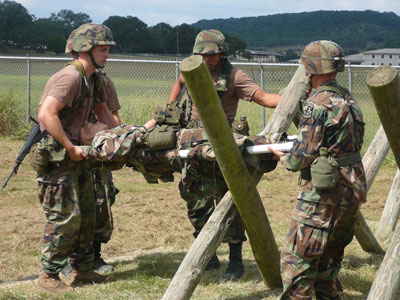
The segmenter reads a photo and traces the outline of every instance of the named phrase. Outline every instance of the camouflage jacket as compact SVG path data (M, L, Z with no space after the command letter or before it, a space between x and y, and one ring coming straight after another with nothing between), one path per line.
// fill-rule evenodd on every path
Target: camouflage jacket
M89 158L92 168L103 169L110 169L114 170L122 168L125 164L142 173L149 182L156 183L158 179L170 178L174 172L181 172L186 161L198 167L192 169L200 173L201 176L209 176L211 171L215 175L221 175L215 156L204 129L184 129L176 132L176 137L175 146L170 149L156 150L150 150L144 141L147 133L143 132L140 126L128 125L122 125L118 127L97 133L90 147L83 147ZM243 157L248 168L260 170L262 172L271 172L276 166L276 162L272 160L272 154L256 155L250 155L243 150L246 146L258 144L264 144L273 142L270 137L258 136L251 136L249 137L235 134L236 143L243 153ZM184 159L179 158L179 150L188 150L188 157Z
M322 87L319 87L305 104L303 108L302 115L299 125L298 137L289 153L281 156L281 161L286 168L291 171L297 171L309 167L319 155L319 148L326 147L330 156L334 158L340 158L359 150L363 143L363 138L364 132L362 112L355 99L349 95L348 99L345 99L340 95L332 91L321 91ZM306 184L297 199L314 202L321 202L332 205L350 203L357 201L365 202L366 196L366 186L365 173L361 161L347 166L339 167L339 180L335 188L328 190L320 190L313 187L311 181ZM337 82L330 82L326 85L337 85Z

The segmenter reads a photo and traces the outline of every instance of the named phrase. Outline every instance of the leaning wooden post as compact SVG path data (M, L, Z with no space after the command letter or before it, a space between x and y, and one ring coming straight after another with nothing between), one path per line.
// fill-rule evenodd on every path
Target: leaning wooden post
M310 87L309 78L306 74L304 66L300 64L297 70L292 79L285 90L282 96L283 101L281 101L276 108L274 113L271 117L268 123L260 135L264 135L269 132L273 132L274 133L287 131L291 123L295 117L299 110L299 106L300 100L304 98L307 90Z
M382 126L378 130L373 140L369 146L362 160L365 170L367 186L368 191L372 184L379 169L389 150L389 144ZM385 250L383 250L370 229L365 219L360 211L357 216L355 230L355 235L357 239L364 251L383 254Z
M261 199L253 180L245 164L241 154L234 139L229 125L216 92L208 69L202 57L195 55L183 60L180 66L181 73L190 92L192 98L196 106L219 165L235 204L241 216L246 228L255 259L264 282L271 287L280 285L279 251Z
M370 71L367 78L367 83L379 116L398 166L400 168L400 80L396 69L390 66L380 66Z
M367 300L393 300L398 299L397 296L398 290L400 287L400 226L398 226L392 239L386 254L381 264L369 293Z
M385 205L376 233L377 238L382 241L386 239L390 234L394 232L400 213L400 171L398 168L394 179L387 199Z
M232 222L235 214L237 211L233 203L231 193L227 192L216 208L206 224L190 248L164 294L162 300L189 300L200 278L200 274L207 264L212 255L216 251L224 236L226 231ZM305 74L304 66L300 65L285 91L278 106L274 111L263 132L280 132L288 129L297 110L299 101L304 97L309 86L308 78ZM253 179L256 184L261 180L262 175L258 174L253 174Z

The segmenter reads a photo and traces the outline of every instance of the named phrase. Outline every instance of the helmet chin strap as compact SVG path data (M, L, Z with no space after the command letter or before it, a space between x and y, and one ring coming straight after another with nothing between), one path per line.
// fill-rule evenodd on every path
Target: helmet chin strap
M92 50L90 50L89 49L88 54L93 65L93 67L94 65L96 69L101 69L105 67L103 66L99 66L96 62L92 53Z

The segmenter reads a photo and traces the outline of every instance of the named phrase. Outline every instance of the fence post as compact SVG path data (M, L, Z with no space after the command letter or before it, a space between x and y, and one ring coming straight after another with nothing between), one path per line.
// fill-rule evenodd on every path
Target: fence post
M349 62L348 65L348 89L351 94L352 92L352 75L351 66L351 62Z
M261 85L261 89L264 90L264 71L263 67L260 62L260 69ZM265 112L265 108L263 105L262 110L262 125L263 123L262 127L265 128L266 124Z
M179 76L179 61L177 56L176 58L176 80L178 80Z
M29 123L30 121L30 61L28 53L27 56L27 111L26 122Z

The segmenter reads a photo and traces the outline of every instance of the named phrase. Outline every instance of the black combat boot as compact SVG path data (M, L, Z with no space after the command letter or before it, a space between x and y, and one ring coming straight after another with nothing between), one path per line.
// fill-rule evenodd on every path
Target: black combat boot
M101 256L101 242L94 241L93 244L94 254L93 269L98 272L103 273L109 273L114 271L115 270L113 266L109 264L106 263Z
M218 258L215 252L214 254L205 268L205 272L206 271L213 269L218 269L220 267L220 263Z
M227 268L223 276L224 280L231 280L235 281L237 280L243 275L244 271L244 266L242 260L242 242L241 242L233 244L229 243L230 254L229 252L229 263Z

